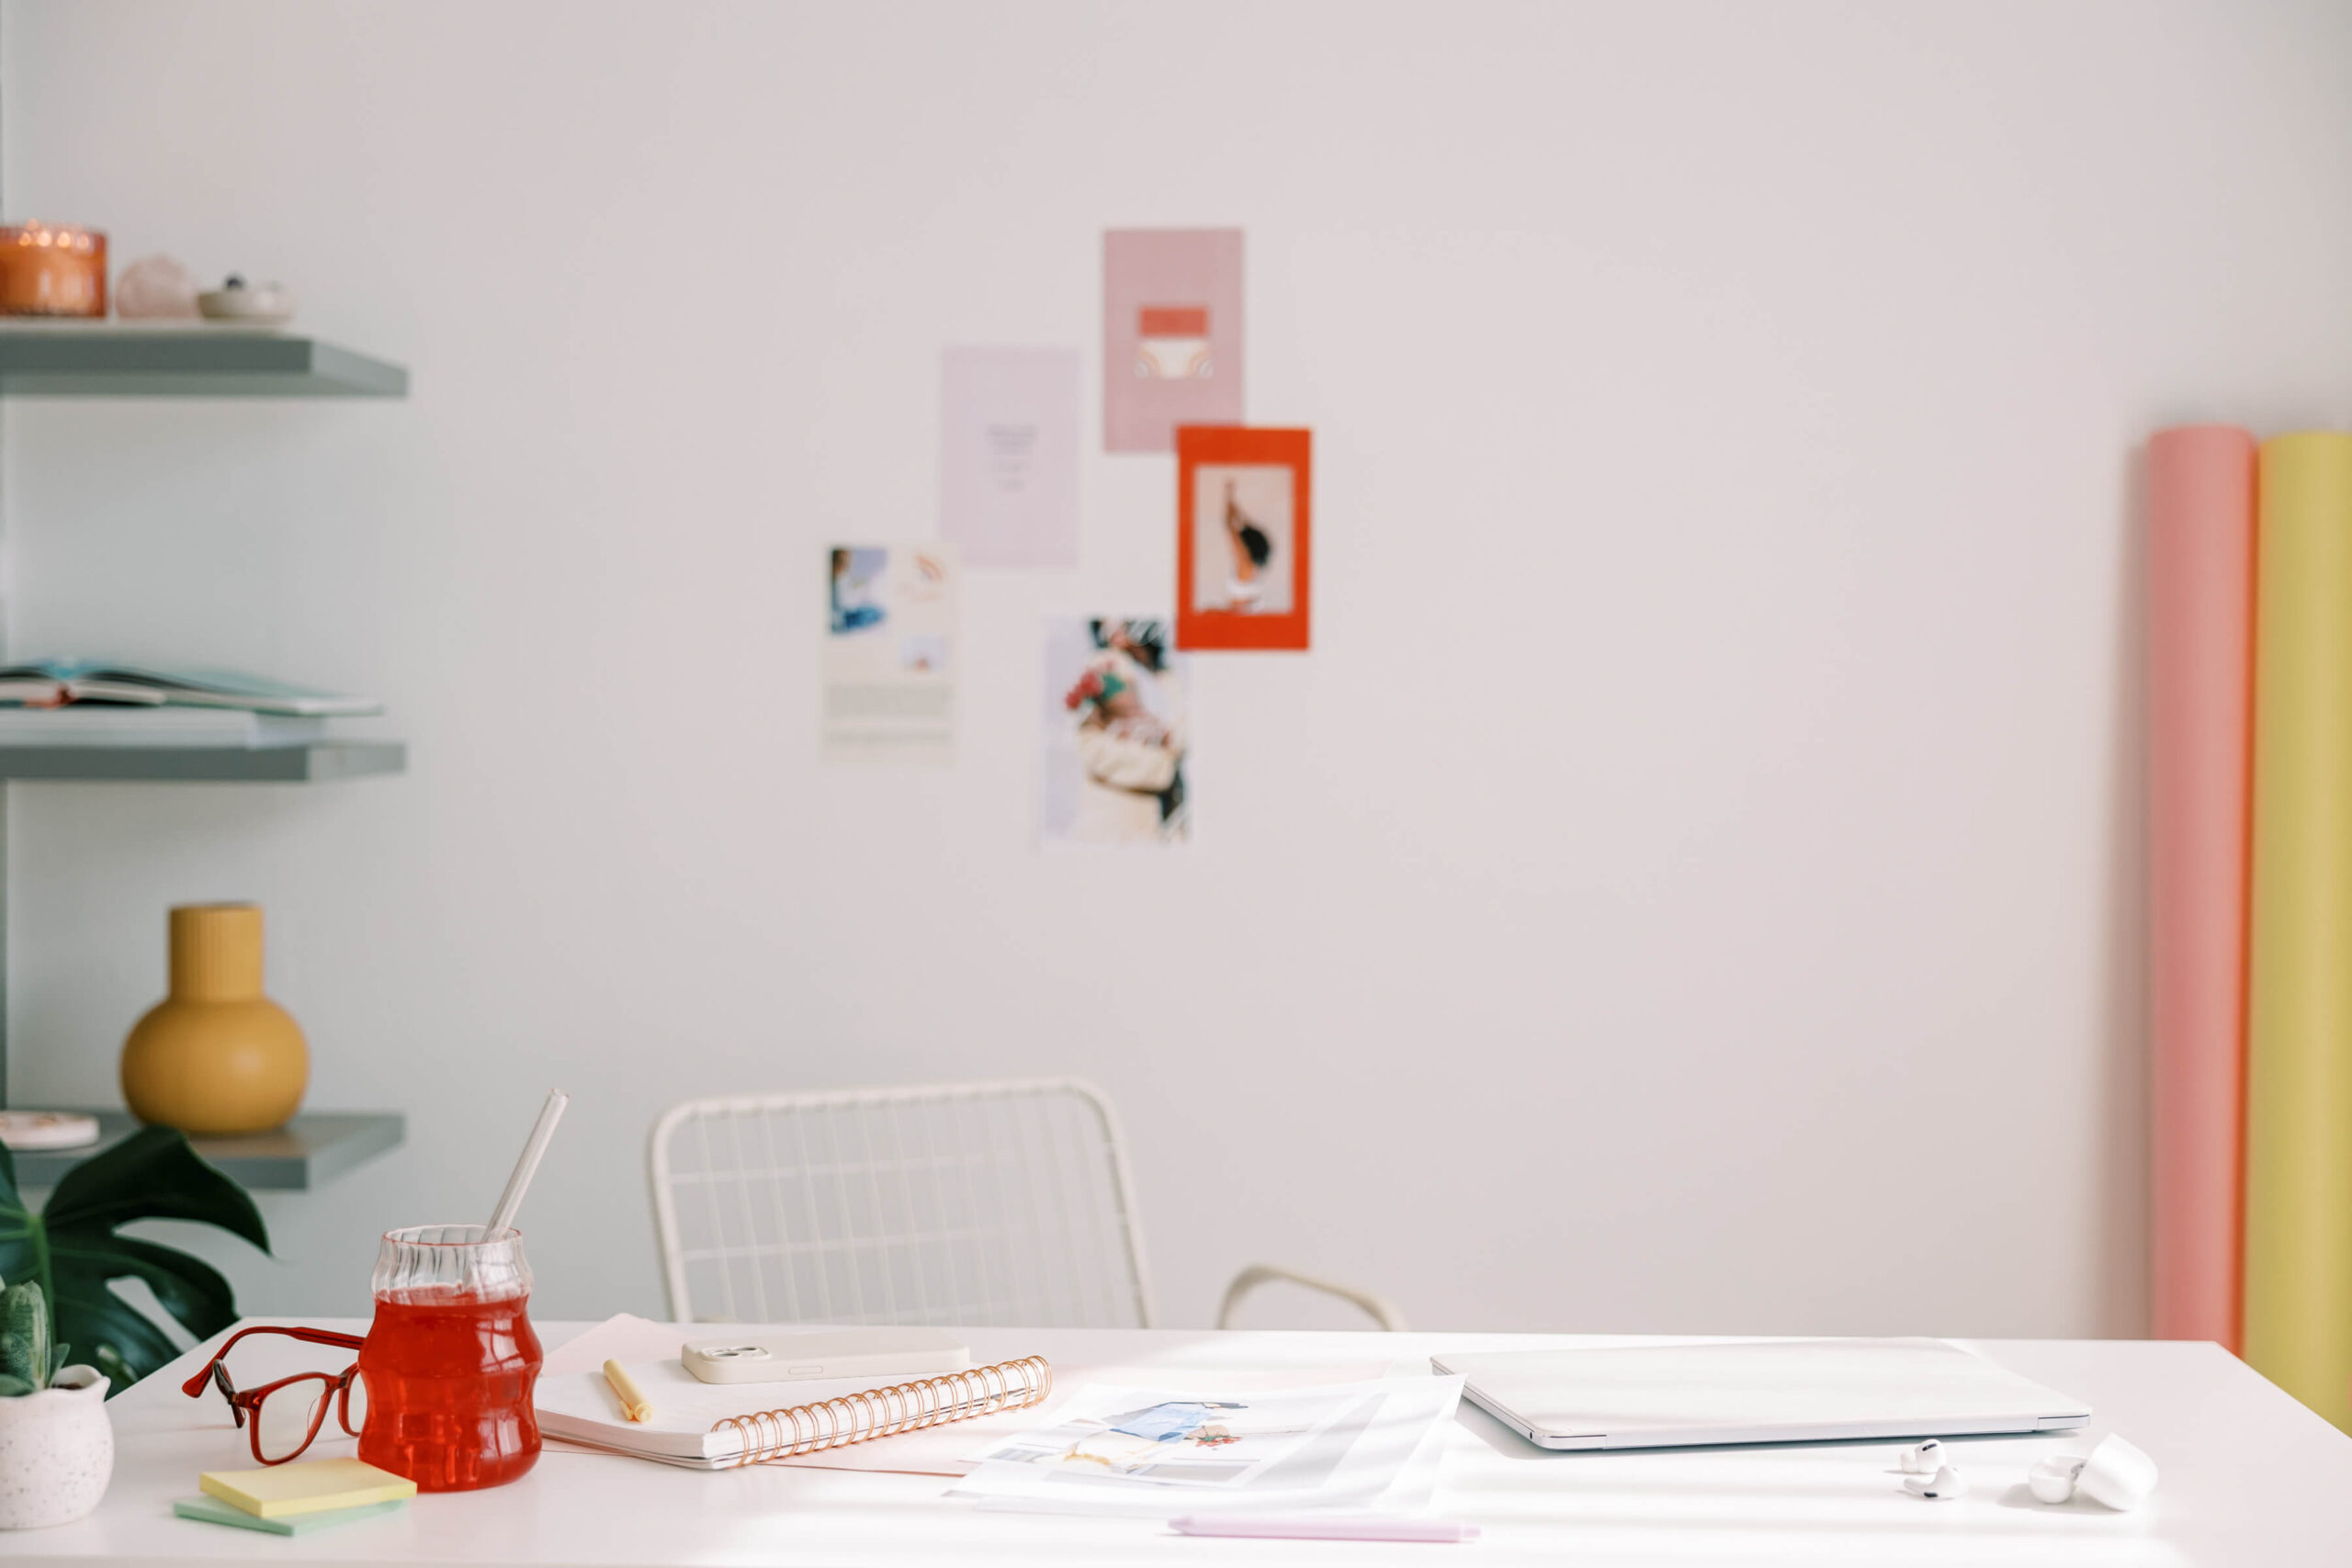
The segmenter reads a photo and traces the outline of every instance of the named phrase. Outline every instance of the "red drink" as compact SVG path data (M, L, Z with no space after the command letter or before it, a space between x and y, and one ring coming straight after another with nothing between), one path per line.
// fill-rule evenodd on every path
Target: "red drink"
M379 1263L374 1322L357 1359L367 1393L367 1414L357 1450L361 1460L413 1481L423 1492L478 1489L514 1481L533 1468L542 1445L531 1402L542 1348L526 1315L528 1273L521 1269L518 1240L478 1244L480 1252L512 1247L516 1267L481 1269L470 1283L406 1282L459 1271L447 1267L394 1269L390 1280ZM411 1232L388 1236L385 1248L425 1250L465 1244L411 1244Z

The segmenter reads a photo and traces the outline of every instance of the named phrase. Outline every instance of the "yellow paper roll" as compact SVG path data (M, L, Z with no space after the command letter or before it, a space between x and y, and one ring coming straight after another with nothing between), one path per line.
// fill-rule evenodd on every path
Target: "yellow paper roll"
M2308 432L2274 438L2261 447L2257 529L2249 990L2245 1346L2251 1365L2340 1427L2352 1431L2352 434Z

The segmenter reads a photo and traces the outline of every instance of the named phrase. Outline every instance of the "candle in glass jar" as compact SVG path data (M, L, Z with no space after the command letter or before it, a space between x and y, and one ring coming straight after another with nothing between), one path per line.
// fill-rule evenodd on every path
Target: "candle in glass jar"
M73 226L30 222L0 229L0 315L103 318L107 310L107 252L105 233Z

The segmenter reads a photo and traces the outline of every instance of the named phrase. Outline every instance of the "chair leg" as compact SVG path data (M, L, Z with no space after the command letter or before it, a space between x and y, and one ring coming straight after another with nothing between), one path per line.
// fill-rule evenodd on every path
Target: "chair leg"
M1240 1270L1230 1283L1221 1303L1216 1325L1219 1330L1229 1328L1241 1302L1260 1285L1272 1281L1286 1281L1347 1301L1371 1316L1384 1331L1401 1332L1408 1327L1402 1313L1391 1303L1375 1292L1302 1273L1281 1266L1253 1263Z

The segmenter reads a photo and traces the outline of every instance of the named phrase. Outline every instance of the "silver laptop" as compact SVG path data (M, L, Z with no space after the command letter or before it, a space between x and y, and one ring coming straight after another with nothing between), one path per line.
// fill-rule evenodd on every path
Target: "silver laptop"
M1444 1354L1431 1358L1437 1371L1465 1376L1464 1396L1540 1447L1559 1450L1601 1450L2041 1432L2080 1427L2091 1415L2086 1404L2039 1385L1967 1350L1933 1339L1815 1339Z

